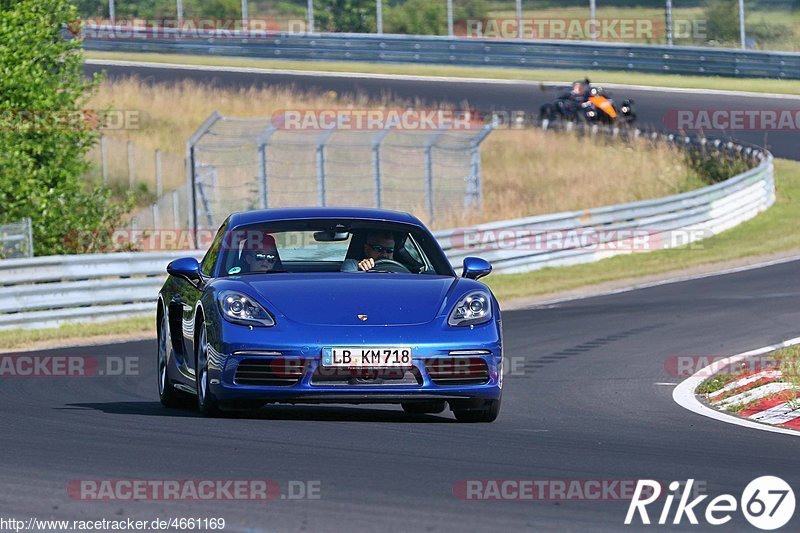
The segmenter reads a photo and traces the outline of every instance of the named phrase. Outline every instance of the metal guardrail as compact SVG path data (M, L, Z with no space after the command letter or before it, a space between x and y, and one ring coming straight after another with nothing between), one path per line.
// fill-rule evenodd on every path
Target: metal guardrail
M581 211L567 212L496 222L434 233L454 266L458 266L467 255L479 255L491 261L496 272L508 273L523 272L545 267L592 262L620 253L630 253L629 241L637 234L657 241L659 248L682 245L734 226L757 215L772 205L775 195L772 155L768 152L739 145L714 141L716 149L736 152L757 162L754 168L720 183L673 196ZM48 327L67 321L116 318L152 313L159 288L163 282L165 266L172 259L188 255L201 256L203 251L124 253L0 260L0 329ZM528 244L553 234L574 236L542 247ZM686 144L697 139L667 136L672 142ZM590 245L581 245L580 236L592 236ZM670 238L677 233L688 237L675 241Z
M0 261L0 329L52 327L67 321L114 319L151 313L158 291L165 280L165 266L171 260L193 254L198 258L203 255L200 251L93 254L71 256L48 256L29 259L13 259Z
M171 29L127 28L94 27L89 31L84 30L84 44L87 49L100 51L172 53L278 59L356 61L392 63L408 63L529 68L561 68L628 71L738 77L757 77L800 79L800 53L741 50L737 49L605 43L578 41L476 39L429 36L316 33L218 32L204 32L203 37L186 38Z

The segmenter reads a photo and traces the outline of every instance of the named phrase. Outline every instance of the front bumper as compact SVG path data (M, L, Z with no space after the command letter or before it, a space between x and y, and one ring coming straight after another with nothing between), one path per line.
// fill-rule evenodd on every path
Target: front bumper
M444 353L413 357L411 369L396 372L404 375L404 379L385 379L385 370L351 371L343 369L334 371L320 366L321 356L306 357L267 355L258 355L251 351L245 354L232 354L225 357L216 372L211 370L211 392L219 402L246 400L266 402L305 403L396 403L427 400L492 400L500 398L502 386L502 353L498 345L495 350L482 350L486 353L463 356ZM279 384L266 385L241 383L241 375L236 372L243 361L250 365L259 360L265 367L277 368L277 376L298 375ZM485 378L475 378L473 374L466 375L459 370L460 362L465 361L485 363ZM442 362L454 361L455 375L449 382L436 379L438 365Z

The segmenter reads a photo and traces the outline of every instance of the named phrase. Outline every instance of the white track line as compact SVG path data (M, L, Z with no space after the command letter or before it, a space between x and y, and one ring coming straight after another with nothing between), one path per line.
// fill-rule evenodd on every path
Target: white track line
M800 344L800 336L776 345L768 346L730 357L703 368L677 386L673 392L673 400L682 407L700 415L727 423L764 431L800 436L800 432L794 430L761 424L753 421L736 417L710 408L699 401L695 394L696 389L713 371L713 367L718 364L731 365L750 357L767 353L790 346Z
M85 64L101 66L120 66L154 68L163 68L179 70L285 75L317 77L372 79L432 82L463 83L505 85L521 85L533 87L562 87L569 84L572 80L546 82L526 80L434 76L348 72L317 71L210 65L198 65L144 61L105 60L101 59L86 59ZM725 96L736 96L775 99L800 99L800 95L705 89L699 88L666 88L651 86L607 83L602 83L603 87L667 93L702 94Z

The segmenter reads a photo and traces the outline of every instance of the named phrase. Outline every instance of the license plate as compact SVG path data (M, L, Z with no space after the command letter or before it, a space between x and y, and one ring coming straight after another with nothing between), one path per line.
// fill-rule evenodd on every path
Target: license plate
M322 366L329 367L361 368L392 367L412 367L411 347L337 347L335 348L324 348L322 356Z

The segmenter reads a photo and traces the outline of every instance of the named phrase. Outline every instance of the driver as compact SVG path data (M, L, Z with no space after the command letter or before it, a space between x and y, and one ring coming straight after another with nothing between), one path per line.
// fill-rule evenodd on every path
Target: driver
M340 271L367 271L371 269L375 266L375 262L382 259L394 260L395 242L395 238L391 232L383 231L370 231L366 237L363 251L365 258L359 261L355 259L349 259L345 260Z
M264 235L263 245L253 247L257 249L249 249L246 247L242 254L242 258L244 262L245 272L267 272L276 269L278 258L277 247L274 238L270 235Z

